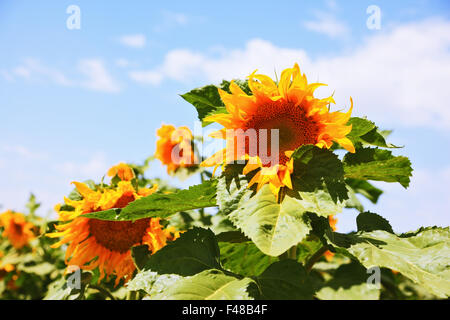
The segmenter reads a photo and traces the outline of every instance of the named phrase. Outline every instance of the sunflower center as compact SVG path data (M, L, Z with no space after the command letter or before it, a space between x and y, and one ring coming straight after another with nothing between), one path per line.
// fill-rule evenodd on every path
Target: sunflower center
M97 242L109 250L123 253L129 250L134 245L141 242L150 223L150 218L138 220L134 223L130 221L107 221L95 219L89 219L89 226L91 235L94 236ZM130 202L135 200L132 194L128 195L126 194L119 198L114 206L116 208L123 208Z
M22 235L23 231L22 225L21 225L17 223L13 222L12 225L14 231L16 235Z
M150 218L138 220L134 223L130 221L107 221L95 219L90 219L89 224L90 232L95 238L97 242L109 250L123 253L129 250L134 245L141 242L146 230L149 226Z
M274 155L279 156L279 163L284 164L288 161L288 157L284 153L285 151L294 150L300 146L306 144L316 144L319 130L319 125L312 118L307 117L306 113L301 106L296 106L291 103L283 101L275 101L275 102L260 106L257 112L247 123L245 130L255 129L258 137L258 154L262 161L263 165L267 166L268 158L272 158ZM278 129L278 150L272 150L271 133L273 129ZM267 147L267 152L263 152L260 147L265 144ZM261 135L261 129L267 129L267 134ZM246 144L247 153L252 149Z

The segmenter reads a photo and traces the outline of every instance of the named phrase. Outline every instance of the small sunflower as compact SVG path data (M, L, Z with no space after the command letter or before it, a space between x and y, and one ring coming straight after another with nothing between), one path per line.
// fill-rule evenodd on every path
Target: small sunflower
M150 188L141 188L137 191L130 180L135 176L126 164L121 164L112 168L108 172L109 176L116 175L121 179L117 185L97 190L93 190L83 183L73 182L78 192L82 196L82 200L73 200L65 198L65 206L58 205L54 208L59 214L59 220L64 223L54 227L59 231L46 235L52 238L63 237L60 241L51 246L56 248L64 244L68 244L65 256L66 265L75 265L84 270L91 270L98 267L100 274L99 282L105 276L116 275L116 286L123 277L127 281L132 275L135 269L131 254L131 248L136 245L144 244L149 247L149 251L153 253L165 246L167 242L175 239L180 236L173 227L164 229L161 225L159 218L147 218L138 220L134 222L128 221L107 221L96 219L83 218L83 214L115 208L123 208L131 202L144 196L148 196L156 191L157 185Z
M176 128L171 125L163 125L157 130L158 140L155 154L155 158L160 160L163 164L167 166L167 171L169 174L173 173L180 168L185 168L193 166L197 163L197 158L192 147L193 136L191 130L187 127L184 126Z
M35 227L32 223L27 221L25 216L21 213L14 212L10 210L0 214L0 227L4 228L3 234L2 232L3 237L7 238L14 248L20 249L28 244L35 236L34 231Z
M333 231L336 231L337 227L336 226L338 220L333 215L329 215L328 218L330 226ZM327 261L331 261L334 255L334 253L328 250L324 253L324 255Z
M335 101L332 97L321 99L315 98L313 94L316 88L323 85L319 83L308 84L306 76L301 74L297 63L293 68L285 69L281 74L280 82L276 84L269 76L253 73L249 76L248 85L253 95L248 95L234 82L229 83L231 94L219 89L220 96L226 107L227 113L208 116L204 120L210 122L217 122L225 127L219 131L215 132L210 136L226 140L226 148L218 152L203 162L201 166L219 166L237 160L249 160L243 170L244 174L259 169L250 182L249 187L257 183L257 191L265 184L269 184L273 193L277 196L281 187L287 187L292 189L291 174L293 170L293 160L291 156L294 150L305 144L312 144L322 148L330 148L334 141L350 152L355 152L353 144L346 136L352 129L351 125L346 125L351 115L353 104L352 99L350 109L346 112L330 112L328 106ZM278 150L270 150L270 129L279 129L279 141ZM258 142L256 147L250 145L245 135L248 129L255 129ZM260 150L260 139L269 140L266 153ZM274 166L271 162L273 153L277 155L279 161ZM241 149L237 150L237 138L244 139L245 143L241 143ZM265 129L269 132L266 137L260 137L260 129ZM235 132L232 136L227 135L229 128ZM262 153L271 154L270 158Z

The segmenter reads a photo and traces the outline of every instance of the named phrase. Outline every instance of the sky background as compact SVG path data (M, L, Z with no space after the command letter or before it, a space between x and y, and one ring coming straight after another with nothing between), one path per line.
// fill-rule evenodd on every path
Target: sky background
M30 192L34 193L42 204L39 214L46 215L72 188L69 182L90 179L99 181L109 167L121 161L139 163L155 152L156 130L162 123L194 127L196 119L196 110L179 96L193 88L234 78L244 78L256 69L273 77L297 61L310 82L320 81L329 85L316 91L320 98L335 92L336 110L348 108L350 95L354 101L354 116L366 116L383 129L394 129L389 142L406 147L393 152L410 157L414 170L410 187L406 190L397 184L375 183L385 191L376 207L367 203L366 208L381 214L391 222L395 231L402 232L432 225L448 226L450 221L450 107L450 5L448 1L229 1L223 2L201 1L11 1L0 0L0 203L3 209L23 210ZM338 229L344 232L355 229L355 211L347 211L339 216ZM381 9L381 29L369 29L366 23L370 16L366 10L372 4ZM65 11L71 4L80 7L80 29L68 29L66 22L71 15ZM165 168L155 161L146 174L166 178ZM182 187L198 182L195 177L183 182L172 181Z

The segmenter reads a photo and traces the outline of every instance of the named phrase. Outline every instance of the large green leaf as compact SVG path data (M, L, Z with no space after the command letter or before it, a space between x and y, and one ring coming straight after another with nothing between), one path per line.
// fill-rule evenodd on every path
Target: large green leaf
M378 300L380 296L380 291L373 283L367 283L367 279L371 275L367 273L365 268L356 262L350 262L352 263L342 265L336 269L331 279L325 283L323 287L314 295L321 300Z
M346 235L335 233L328 235L331 242L339 251L347 253L359 260L366 268L377 266L389 268L397 271L419 284L431 293L443 298L450 296L450 233L449 228L443 228L433 227L421 229L414 233L405 234L398 236L386 231L380 230L369 232L359 232L355 234Z
M183 278L177 281L160 293L150 298L154 300L251 300L247 292L247 287L254 281L249 278L238 279L234 277L226 275L222 272L218 270L207 270L190 277Z
M238 208L229 215L230 220L250 238L263 253L272 256L277 256L281 254L304 239L311 229L309 217L305 214L308 212L314 212L322 216L326 216L335 214L341 211L341 206L334 203L328 193L324 191L319 191L315 193L309 193L305 192L299 193L301 199L286 196L280 204L271 191L268 185L264 185L254 196L249 189L246 193L240 200Z
M186 189L167 194L163 193L156 193L132 202L122 210L118 209L114 209L86 214L83 217L105 220L123 221L130 220L136 220L144 218L155 217L166 218L178 212L201 208L216 206L216 180L207 180L201 184L192 186Z
M314 292L314 286L311 277L308 277L308 274L302 265L292 260L288 259L273 263L262 274L257 277L257 282L261 295L260 299L277 300L289 300L312 299Z
M269 256L260 251L253 242L247 241L238 243L234 242L219 242L221 262L224 268L234 273L246 276L253 276L261 274L269 265L277 260L277 258Z
M155 271L159 274L175 274L183 276L190 276L208 269L221 269L220 260L220 251L214 234L209 230L195 227L181 235L179 239L169 243L164 247L149 257L141 269Z
M365 148L363 149L358 149L354 154L348 153L346 154L343 160L344 164L345 177L349 178L367 180L373 180L389 182L399 182L404 188L408 187L412 170L411 163L408 158L401 156L393 156L391 151L378 149L379 148Z

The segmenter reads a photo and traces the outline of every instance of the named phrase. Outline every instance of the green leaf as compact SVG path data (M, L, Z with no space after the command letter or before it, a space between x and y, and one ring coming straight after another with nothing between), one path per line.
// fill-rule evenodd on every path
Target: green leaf
M336 249L342 250L341 252L349 254L360 261L367 269L374 266L381 267L385 267L399 272L420 285L431 293L439 297L444 298L450 296L450 232L449 228L432 227L420 229L416 232L404 234L399 236L393 234L382 230L378 230L370 232L359 232L355 234L346 235L334 233L329 235L329 239Z
M143 268L145 270L150 270L162 274L177 274L183 276L190 276L208 269L221 269L220 260L220 251L214 234L209 230L196 227L182 234L177 240L170 242L164 247L148 258Z
M366 282L370 275L365 268L356 262L350 262L352 263L342 265L336 269L331 279L325 283L323 287L316 293L316 297L322 300L378 300L380 296L380 290L374 285Z
M288 259L273 263L262 274L258 276L256 280L261 292L261 299L276 300L295 300L312 299L314 292L314 286L305 269L301 264L292 260Z
M247 292L247 287L254 281L249 278L245 278L240 280L234 277L226 275L222 272L218 270L207 270L190 277L188 277L178 280L173 284L160 293L152 297L152 300L251 300Z
M327 216L341 211L341 206L334 203L327 192L321 191L314 193L299 193L300 199L286 196L280 204L271 191L268 185L264 185L253 197L250 189L246 192L245 196L241 198L237 209L228 216L235 226L241 229L245 235L249 237L263 253L272 256L278 256L304 239L311 229L310 220L305 212L314 212L323 216Z
M156 193L132 202L122 210L118 209L113 209L85 214L83 217L117 221L137 220L144 218L155 217L166 218L178 212L201 208L216 206L216 180L207 180L201 184L192 186L186 189L167 194L161 193Z
M356 193L358 193L362 195L373 203L377 203L378 200L383 191L377 188L367 181L365 180L361 180L349 178L345 180L346 184Z
M294 160L294 170L292 179L294 190L308 192L312 192L318 189L323 188L323 184L325 184L329 193L335 202L348 199L347 190L344 180L344 172L342 163L332 151L325 149L319 148L313 145L304 145L294 151L292 157Z
M374 213L368 212L363 212L358 215L356 219L358 231L364 231L369 232L377 230L383 230L392 233L394 233L392 228L389 222L385 219L379 215Z
M224 105L222 101L218 92L218 88L214 85L208 85L203 87L194 89L189 92L180 96L185 100L193 105L197 110L198 114L198 118L202 121L205 116L211 112Z
M269 265L277 260L277 258L266 255L258 249L254 243L249 241L237 243L235 242L219 242L221 262L224 268L234 273L246 276L252 276L261 274Z
M369 145L387 148L398 148L397 146L387 143L385 139L386 132L380 131L374 123L364 118L353 117L348 121L347 125L352 125L352 130L347 136L352 142L356 146L360 143L363 145Z
M150 270L145 270L137 273L135 277L127 283L127 289L131 291L137 291L141 290L145 291L148 295L153 296L161 293L165 291L169 287L173 286L176 282L184 278L178 275L170 274L159 275L159 274Z
M343 160L344 164L345 177L349 178L367 180L373 180L389 182L399 182L403 187L407 188L409 184L412 171L411 164L408 158L401 156L393 156L391 151L378 149L378 148L366 148L362 149L358 149L354 154L348 153L346 154Z

